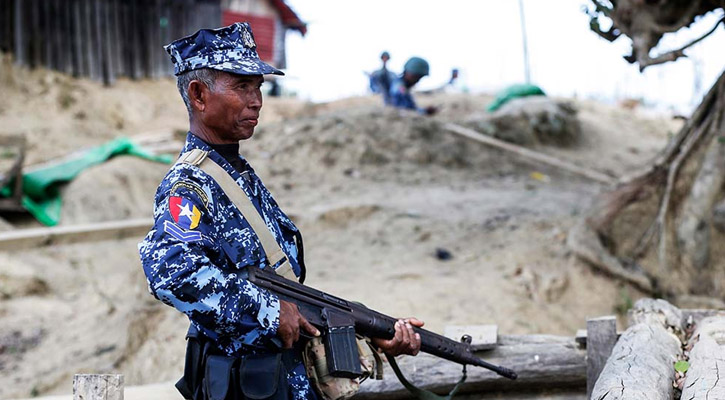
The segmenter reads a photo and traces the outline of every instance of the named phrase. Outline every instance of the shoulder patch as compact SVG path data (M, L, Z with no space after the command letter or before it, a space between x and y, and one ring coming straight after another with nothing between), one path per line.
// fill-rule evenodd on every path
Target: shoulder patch
M196 228L199 224L201 217L201 212L194 202L184 197L176 196L173 195L169 197L169 211L175 223L180 227L186 230L191 230Z

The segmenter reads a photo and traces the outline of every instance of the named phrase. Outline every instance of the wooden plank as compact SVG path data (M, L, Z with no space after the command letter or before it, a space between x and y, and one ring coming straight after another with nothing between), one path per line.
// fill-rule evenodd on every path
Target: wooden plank
M39 41L41 54L40 52L41 65L48 69L52 69L51 50L52 52L52 41L51 37L52 33L52 23L50 14L51 12L51 2L48 0L40 0L38 5L39 13L39 25L38 27L40 39Z
M586 385L586 367L585 352L575 343L574 338L548 335L501 335L499 339L499 346L492 350L478 354L487 361L513 369L519 376L514 382L483 368L468 366L468 378L459 393L489 392L495 390L510 390L523 391L530 390L543 391L549 389L577 388L583 392ZM415 385L439 393L448 393L461 377L461 365L421 353L416 357L403 356L397 360L407 379ZM359 392L353 399L400 399L412 397L397 379L386 363L383 380L369 380L363 383Z
M119 374L75 374L73 381L73 400L124 400L124 376Z
M114 64L114 72L116 76L123 76L125 72L124 65L122 58L122 43L125 41L120 32L121 14L121 7L120 0L113 0L111 19L112 29L111 39Z
M83 52L82 38L83 36L82 7L81 0L71 0L72 14L72 20L71 24L72 34L72 53L73 75L77 78L85 75L84 68L85 67L82 56Z
M608 185L615 183L614 178L602 173L561 160L545 154L541 153L516 145L482 134L474 130L452 123L447 123L443 126L448 131L484 144L513 153L527 159L558 168L577 175Z
M463 335L470 335L472 339L471 346L472 350L477 351L493 349L497 346L498 338L498 329L497 325L449 325L444 328L443 334L444 336L459 342Z
M129 18L130 22L128 26L131 34L130 39L131 78L138 79L142 76L142 57L143 53L141 41L142 33L144 28L143 9L137 0L130 0L130 13Z
M92 4L91 25L92 37L91 35L93 58L94 68L92 69L93 73L91 78L98 81L103 81L103 39L104 27L102 23L102 17L105 7L105 3L101 0L94 0L90 3Z
M93 44L93 13L92 0L82 0L82 16L81 20L83 25L83 34L81 38L83 45L83 50L82 54L84 65L84 76L94 79L96 75L95 64L95 56Z
M643 399L654 400L671 400L673 395L674 361L681 357L681 341L669 331L681 329L677 309L663 300L641 299L635 304L632 314L632 325L623 333L617 342L592 391L591 400L639 400Z
M58 42L59 62L61 66L61 71L67 74L73 74L72 55L72 43L73 39L71 23L72 21L72 0L60 1L61 19Z
M714 316L703 319L698 325L692 337L691 345L693 345L689 355L690 366L686 373L681 398L691 400L725 399L725 380L720 377L720 371L725 371L725 316Z
M2 0L0 3L0 51L12 52L14 44L14 21L15 15L14 4L14 0Z
M148 219L131 219L133 220L114 221L68 226L15 230L0 233L0 251L13 251L46 246L109 240L114 240L136 236L140 238L146 234L152 225L152 221Z
M115 62L112 51L113 47L112 34L113 30L111 14L112 2L109 0L99 1L100 9L99 15L100 27L99 25L100 35L99 39L100 45L100 50L103 81L104 85L109 86L115 83L116 78L115 77L114 66Z
M587 327L587 397L591 396L592 391L596 382L608 359L617 340L616 323L616 316L606 316L587 320Z
M25 34L26 30L25 7L27 3L23 0L14 0L14 44L13 46L15 58L15 63L22 66L28 65L27 54L26 38Z
M40 0L28 0L30 15L30 24L26 28L31 32L30 37L29 65L33 68L36 68L42 65L42 34L40 30Z

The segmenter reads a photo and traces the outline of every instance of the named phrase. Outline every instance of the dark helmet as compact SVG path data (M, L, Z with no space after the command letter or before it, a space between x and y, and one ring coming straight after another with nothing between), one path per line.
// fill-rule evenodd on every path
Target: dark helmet
M421 76L425 76L429 75L429 65L427 61L422 58L418 57L412 57L404 64L404 71L409 73L414 74Z
M380 58L390 58L390 55L388 51L383 51L380 56Z

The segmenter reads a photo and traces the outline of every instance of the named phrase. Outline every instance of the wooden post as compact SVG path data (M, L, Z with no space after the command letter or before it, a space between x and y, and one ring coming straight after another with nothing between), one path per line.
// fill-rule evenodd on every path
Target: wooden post
M616 316L606 316L589 320L587 322L587 399L591 394L597 380L608 359L617 340L616 325Z
M124 379L123 375L117 374L75 374L73 381L73 400L124 400Z

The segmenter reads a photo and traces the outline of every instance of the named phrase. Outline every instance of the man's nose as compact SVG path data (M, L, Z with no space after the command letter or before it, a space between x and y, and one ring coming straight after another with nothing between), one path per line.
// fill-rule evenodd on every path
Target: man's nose
M261 91L257 91L254 93L250 94L250 98L248 103L248 107L254 109L260 109L262 106L262 96Z

